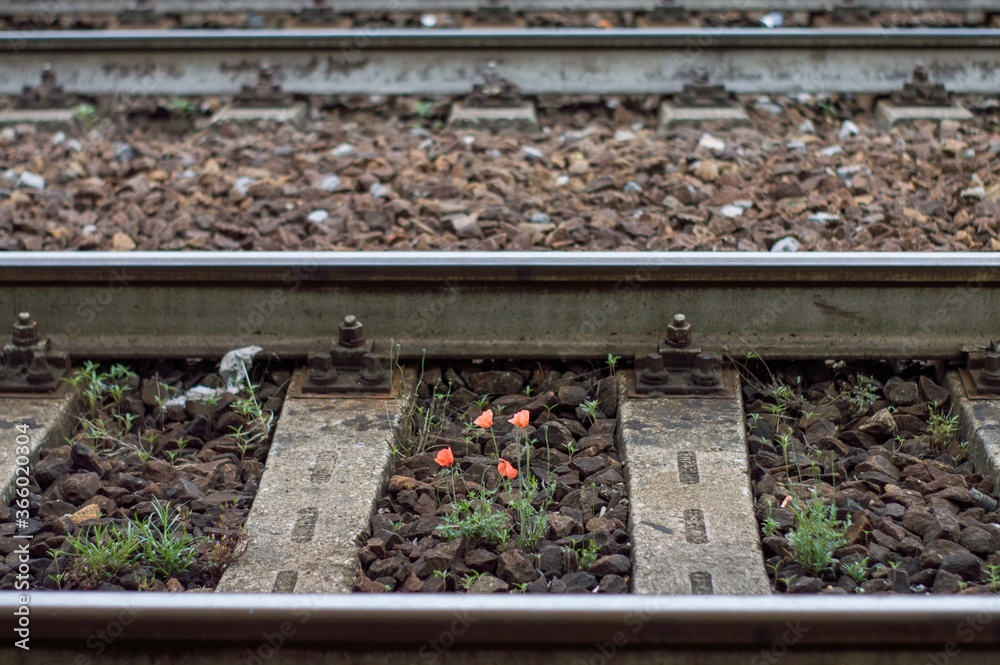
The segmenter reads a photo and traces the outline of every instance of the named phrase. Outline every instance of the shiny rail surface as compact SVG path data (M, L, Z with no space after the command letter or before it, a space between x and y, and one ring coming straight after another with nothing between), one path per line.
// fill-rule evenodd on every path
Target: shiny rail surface
M487 0L160 0L153 0L144 4L158 13L231 12L297 12L304 8L323 6L335 12L472 12L485 7L501 7L517 12L652 11L666 7L693 12L715 12L734 11L757 12L774 10L824 12L832 10L838 3L831 0L677 0L665 3L660 0L505 0L498 2ZM64 0L48 3L31 0L7 0L0 9L2 15L67 14L78 12L118 14L137 6L136 0ZM924 11L1000 11L997 0L855 0L850 7L875 11L919 12Z
M254 343L281 357L300 357L328 345L343 315L356 314L374 339L399 344L404 358L556 357L601 359L608 353L628 355L653 351L674 314L683 312L694 327L697 342L707 350L737 354L749 351L774 358L958 358L967 350L986 347L1000 332L1000 254L994 253L633 253L460 252L146 253L0 253L0 321L14 322L18 311L29 310L56 346L78 357L219 356L236 347Z
M945 84L950 92L991 94L1000 89L1000 29L935 29L729 29L473 29L464 30L360 29L352 30L240 30L14 31L0 43L0 94L19 94L24 86L38 85L42 70L49 64L68 92L89 95L231 95L256 82L262 67L270 67L284 92L307 95L376 94L464 95L490 61L497 63L498 73L528 94L668 94L679 92L699 68L734 93L774 93L813 92L886 93L902 87L918 62L923 62L933 81Z

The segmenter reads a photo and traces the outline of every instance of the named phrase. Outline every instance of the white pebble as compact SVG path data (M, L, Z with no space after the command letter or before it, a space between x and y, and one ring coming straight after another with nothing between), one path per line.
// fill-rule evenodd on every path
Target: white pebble
M346 156L354 151L354 145L347 143L342 143L334 148L330 151L333 156L338 157Z
M384 198L388 193L388 188L384 185L380 183L374 183L370 188L369 193L373 196L377 198Z
M560 186L566 186L570 181L570 177L565 174L560 174L556 179L556 184Z
M245 197L248 193L249 186L255 182L255 179L247 176L239 176L236 181L234 187L239 194Z
M318 188L325 191L335 191L341 184L341 179L336 175L330 175L326 177L319 183Z
M808 216L808 221L818 223L821 225L825 226L827 222L835 222L840 220L840 216L835 214L829 213L821 210L820 212L814 213Z
M795 252L799 250L801 246L800 242L795 237L790 236L779 239L771 248L770 252Z
M617 142L629 142L635 140L636 136L632 131L626 130L617 130L614 135L614 140Z
M841 153L844 151L840 145L832 145L824 148L819 151L820 156L830 157Z
M37 190L43 190L45 187L45 179L41 176L26 170L20 177L18 181L18 185Z
M429 28L435 27L438 22L438 18L433 14L423 14L420 18L420 22L422 26Z
M850 120L844 120L838 133L838 137L843 140L851 136L857 135L860 131L858 126Z
M634 181L628 181L623 188L623 193L630 193L634 192L637 193L642 191L642 187L638 183Z
M717 152L725 150L726 146L725 142L715 137L708 133L704 133L700 138L697 146L700 150L702 148L712 150Z
M307 217L308 221L313 222L311 223L319 224L325 221L329 218L329 212L323 209L316 209L309 213Z
M532 146L522 146L522 152L530 157L537 159L544 159L544 155L539 149Z
M744 212L744 208L734 205L727 205L721 208L720 213L724 216L730 218L735 218L741 216Z

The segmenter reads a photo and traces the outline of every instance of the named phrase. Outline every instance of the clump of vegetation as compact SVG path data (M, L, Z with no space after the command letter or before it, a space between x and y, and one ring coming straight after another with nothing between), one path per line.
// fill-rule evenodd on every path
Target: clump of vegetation
M950 412L946 414L939 403L934 402L929 405L929 413L927 421L927 430L933 445L940 449L944 449L951 442L958 430L958 415L952 416Z
M878 398L878 387L874 380L870 377L862 374L858 374L854 385L844 393L848 402L851 413L854 417L859 417L868 413Z
M65 561L66 566L56 581L62 587L67 584L84 589L93 589L115 580L125 571L143 567L164 579L188 572L198 554L202 541L191 534L180 514L168 503L164 504L154 499L152 513L143 518L129 518L120 523L96 524L67 537L67 550L52 550L53 559Z
M793 558L811 574L816 576L831 568L835 562L834 551L847 543L845 533L850 524L850 517L845 521L838 520L836 516L836 507L815 494L806 501L796 500L791 503L796 525L786 534Z

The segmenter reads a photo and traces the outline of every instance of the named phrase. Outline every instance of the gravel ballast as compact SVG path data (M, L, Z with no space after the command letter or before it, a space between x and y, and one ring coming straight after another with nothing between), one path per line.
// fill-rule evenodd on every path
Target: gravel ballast
M194 361L187 363L136 363L134 373L124 366L88 364L79 374L94 377L102 386L84 378L76 383L83 394L79 427L65 445L45 449L31 473L26 495L0 507L0 588L11 589L25 581L31 588L172 591L212 590L227 565L245 546L243 526L264 468L274 424L290 374L286 369L258 366L248 373L254 384L253 396L245 389L227 389L215 363ZM22 561L17 550L27 541L29 552L27 579L21 580L16 575Z
M0 130L5 155L0 172L0 250L711 250L772 251L848 250L913 251L1000 250L1000 146L996 100L964 99L980 116L965 125L924 123L880 133L858 100L801 96L744 98L755 127L729 130L678 128L661 137L655 131L656 99L593 98L557 108L551 100L542 104L539 130L531 132L454 130L442 126L448 104L407 98L347 100L300 126L228 126L194 129L183 117L154 122L151 117L170 118L168 99L153 111L64 132L21 125Z
M753 485L764 554L775 591L794 593L834 593L963 594L1000 592L1000 514L992 481L976 472L958 435L957 418L950 414L949 394L934 379L933 368L919 364L885 363L862 365L803 363L757 374L757 382L745 387Z
M628 591L631 568L627 496L615 438L616 384L606 368L568 367L563 372L545 363L532 366L498 364L436 367L424 373L421 395L410 414L411 424L397 443L397 461L359 556L361 566L354 589L361 592L589 593L622 593Z

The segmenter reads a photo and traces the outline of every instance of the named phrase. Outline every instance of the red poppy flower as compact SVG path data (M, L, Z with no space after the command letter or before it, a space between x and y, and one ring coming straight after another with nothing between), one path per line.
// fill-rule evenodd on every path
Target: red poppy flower
M449 447L443 449L438 452L435 458L436 463L443 467L450 467L455 461L453 454L452 449Z
M474 424L479 427L485 429L492 427L493 423L493 410L485 410L479 417L474 420Z
M526 410L521 410L514 414L514 416L507 421L518 427L523 428L528 426L530 422L530 413Z
M518 474L518 470L511 465L510 463L503 459L500 459L498 466L498 472L503 476L510 479L516 478Z

